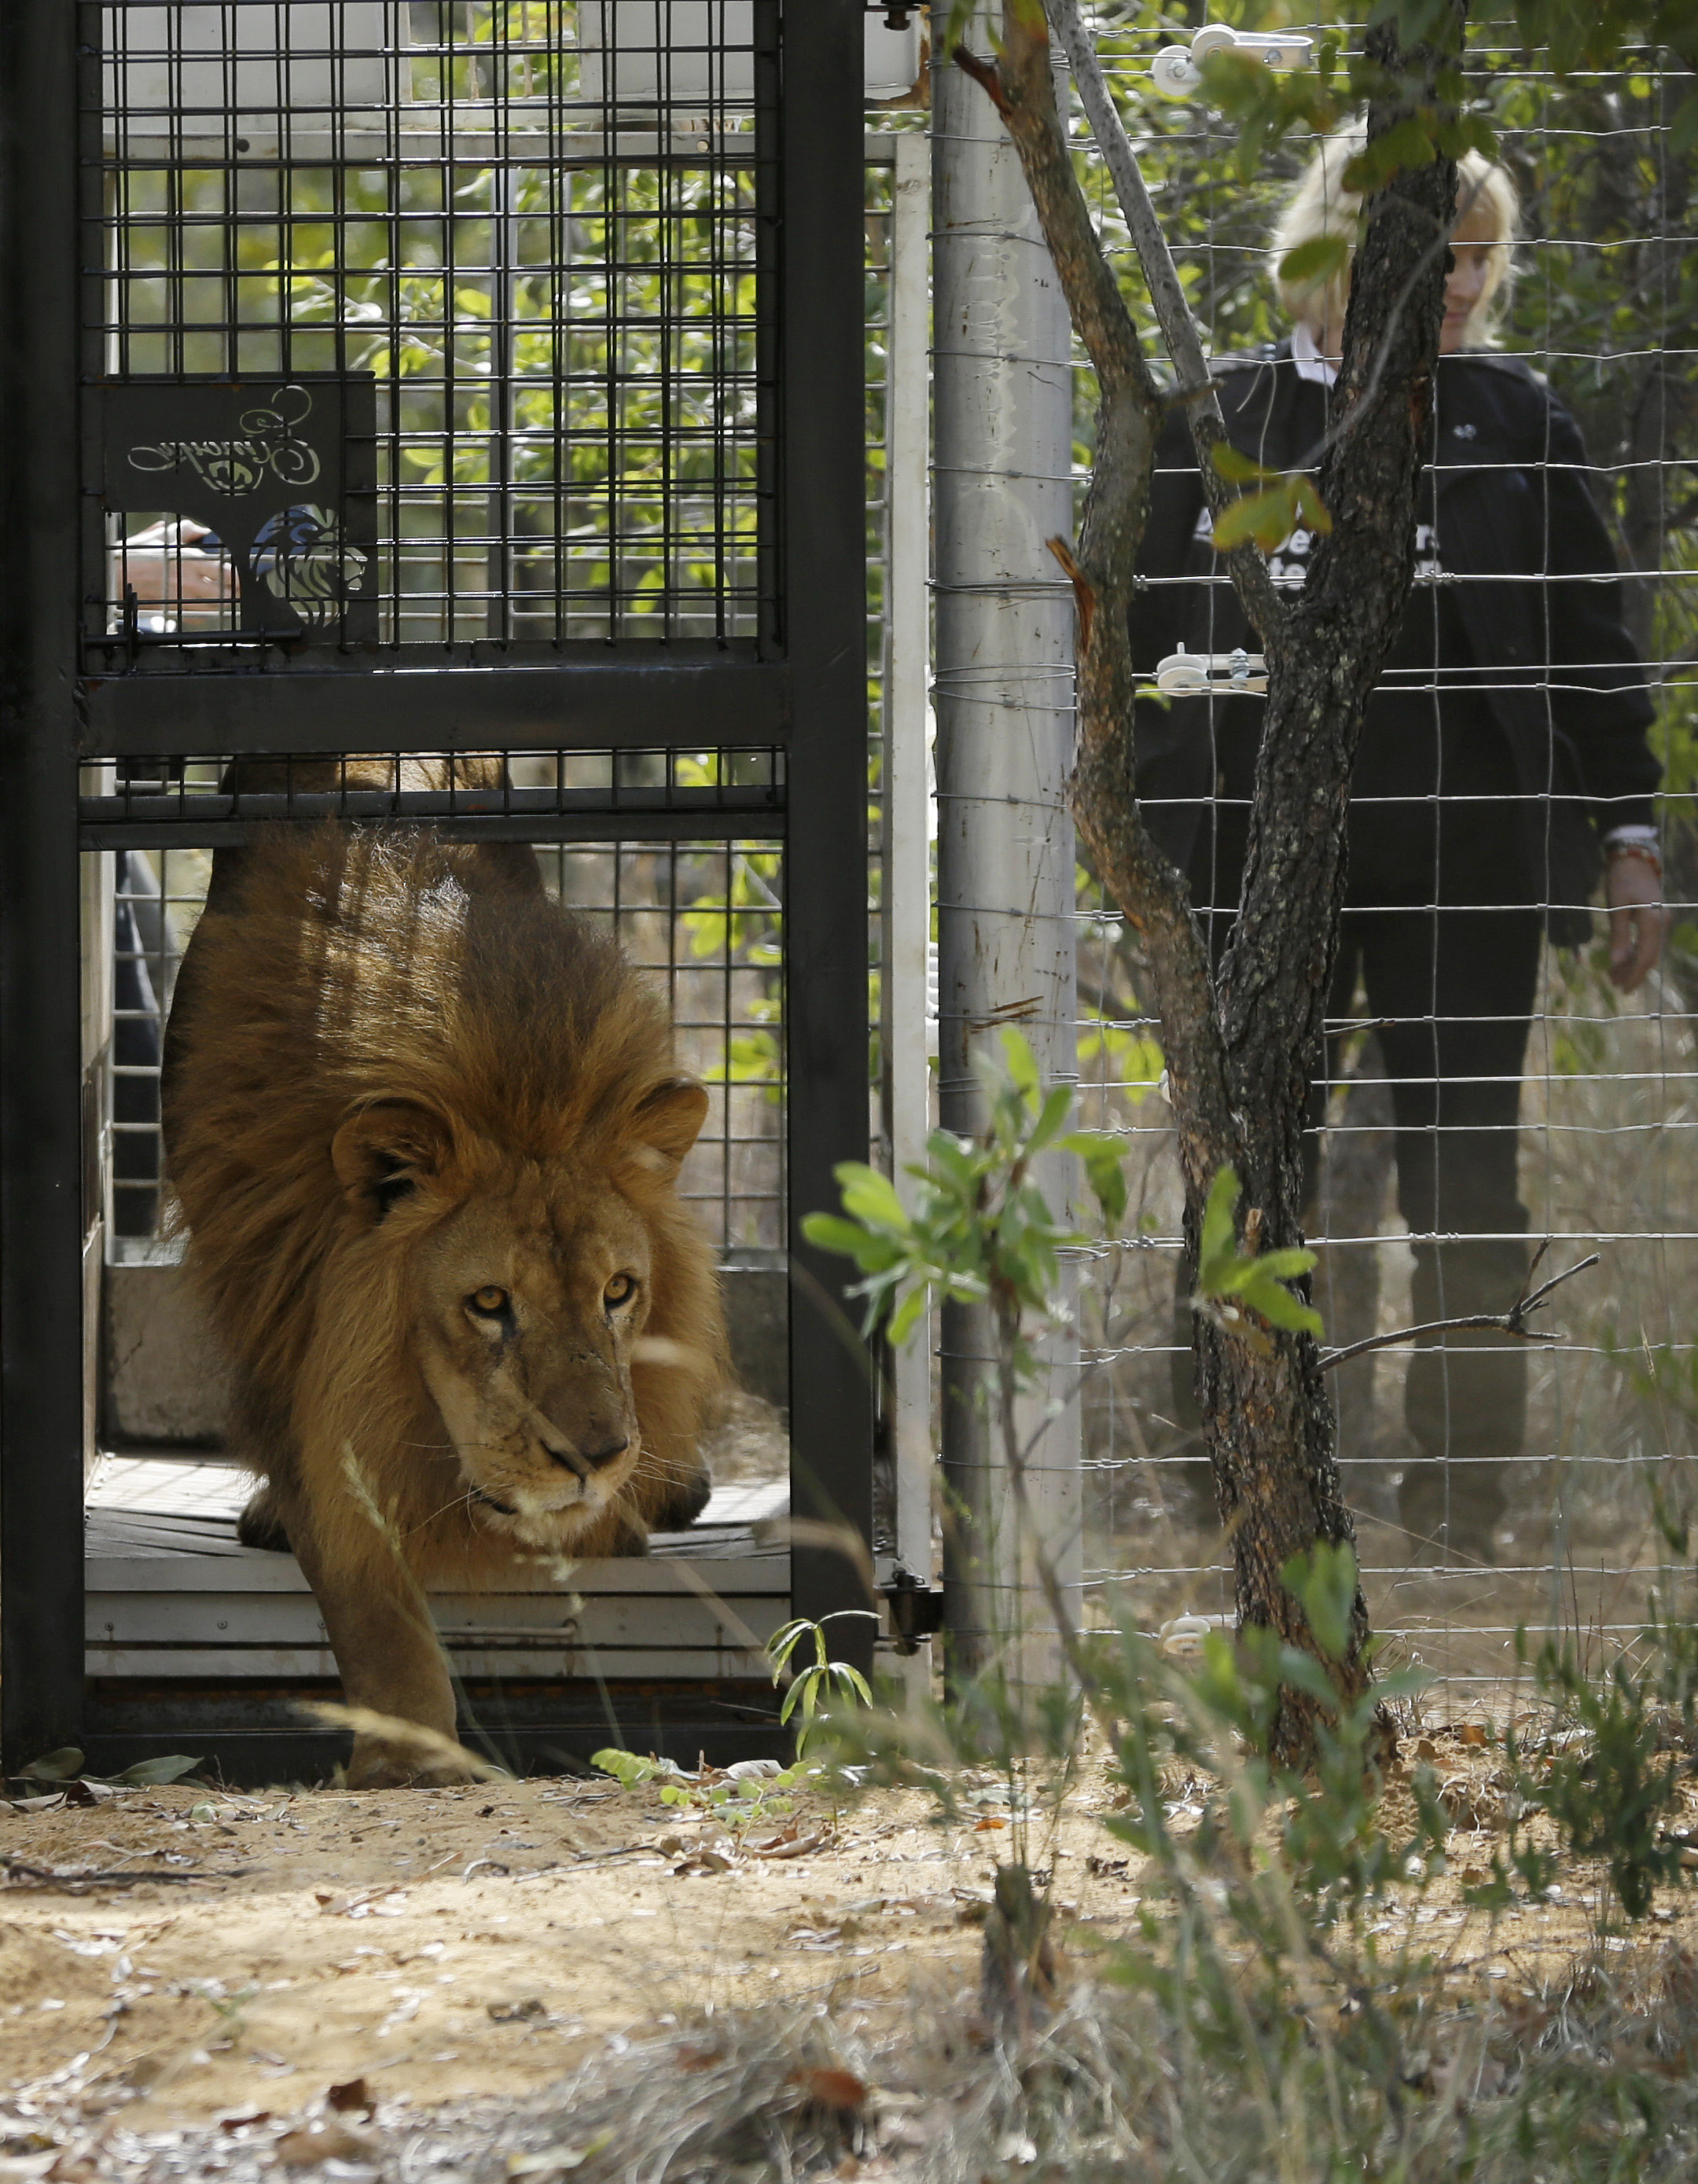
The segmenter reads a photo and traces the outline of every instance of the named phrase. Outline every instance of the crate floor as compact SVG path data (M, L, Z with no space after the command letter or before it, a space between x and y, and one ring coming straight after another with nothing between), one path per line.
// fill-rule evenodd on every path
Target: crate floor
M764 1642L789 1614L788 1484L777 1481L718 1489L697 1524L684 1532L654 1535L648 1556L569 1563L539 1557L518 1559L496 1591L444 1590L432 1596L431 1610L456 1669L466 1679L736 1679L762 1675ZM241 1546L236 1524L253 1481L232 1461L113 1453L103 1456L87 1488L85 1558L86 1664L92 1676L148 1680L213 1678L284 1681L335 1677L335 1666L310 1590L292 1557Z

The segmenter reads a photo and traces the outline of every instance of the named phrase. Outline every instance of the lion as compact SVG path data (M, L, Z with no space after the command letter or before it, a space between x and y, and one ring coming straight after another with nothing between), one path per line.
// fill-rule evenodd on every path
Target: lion
M710 1491L697 1435L727 1380L727 1344L713 1252L674 1187L708 1110L706 1090L675 1066L665 1006L610 940L549 900L526 861L403 828L326 825L259 832L220 873L185 957L170 1020L163 1106L167 1167L189 1240L187 1266L234 1368L232 1439L264 1478L242 1526L249 1543L292 1546L315 1594L349 1703L454 1737L456 1705L424 1594L432 1581L493 1579L517 1557L640 1553L649 1529L688 1524ZM357 1732L347 1780L355 1787L465 1778L400 1737Z

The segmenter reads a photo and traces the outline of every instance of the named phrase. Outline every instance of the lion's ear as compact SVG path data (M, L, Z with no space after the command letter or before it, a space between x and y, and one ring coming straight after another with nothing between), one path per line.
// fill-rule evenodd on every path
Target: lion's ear
M353 1112L337 1129L331 1147L333 1168L351 1203L376 1222L382 1219L397 1201L409 1195L423 1179L441 1171L452 1149L452 1132L444 1117L421 1102L397 1100L374 1101Z
M682 1076L663 1080L647 1094L636 1112L631 1128L633 1155L647 1169L670 1178L675 1175L699 1136L709 1111L709 1096L703 1084L693 1077Z

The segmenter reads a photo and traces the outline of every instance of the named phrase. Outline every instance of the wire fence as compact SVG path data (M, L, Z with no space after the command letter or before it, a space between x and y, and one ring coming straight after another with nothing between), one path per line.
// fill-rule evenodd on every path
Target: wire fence
M776 1253L784 1247L784 869L782 832L758 833L758 805L782 793L782 754L765 750L733 753L503 754L503 791L420 790L401 785L426 768L437 774L450 762L404 756L390 762L390 783L374 788L370 760L343 788L294 788L289 761L274 761L275 783L244 793L232 787L225 758L187 759L170 767L170 779L132 779L108 796L84 799L86 827L151 836L151 844L98 852L113 859L113 1012L108 1067L109 1234L114 1258L153 1256L170 1230L159 1129L164 1028L180 962L203 905L214 852L204 838L293 805L369 823L386 814L433 818L443 832L487 835L504 818L507 838L524 838L523 827L573 811L574 794L604 811L601 839L533 843L547 889L566 905L616 934L630 959L655 981L671 1010L679 1060L709 1087L710 1113L679 1184L722 1254ZM688 828L727 806L749 809L749 835L691 834ZM665 837L645 839L641 828L663 813L672 823ZM441 816L409 807L440 805Z
M777 0L642 9L594 0L228 0L220 6L114 0L96 8L104 58L84 78L90 226L103 267L86 335L94 369L125 383L104 393L98 460L104 576L87 587L88 663L96 671L135 671L143 655L292 638L281 668L328 643L519 649L622 638L753 644L773 627L772 116L777 82ZM245 498L263 526L236 535L218 464L266 467L276 493ZM228 391L147 385L187 376L239 382ZM193 468L199 498L160 490Z
M1613 70L1558 81L1503 21L1470 27L1466 96L1492 116L1521 209L1514 281L1495 337L1499 365L1440 366L1429 530L1393 666L1400 690L1371 710L1353 793L1351 888L1310 1180L1317 1301L1335 1345L1459 1312L1507 1311L1540 1247L1539 1279L1598 1251L1601 1265L1560 1289L1540 1323L1561 1338L1536 1346L1459 1333L1363 1357L1333 1375L1344 1475L1374 1626L1434 1673L1484 1693L1516 1675L1517 1629L1573 1632L1601 1652L1636 1638L1667 1547L1655 1510L1689 1506L1698 1379L1691 1327L1698 1282L1698 830L1693 740L1698 427L1698 281L1691 255L1692 164L1663 126L1675 90L1654 51L1624 53ZM1080 875L1080 1066L1089 1120L1124 1133L1133 1191L1127 1236L1091 1262L1086 1301L1087 1564L1094 1587L1122 1586L1151 1628L1183 1612L1228 1617L1233 1596L1188 1389L1189 1312L1176 1279L1180 1205L1159 1037L1137 948L1094 883ZM1315 145L1265 150L1245 175L1234 136L1204 104L1154 97L1148 66L1172 37L1096 9L1103 53L1214 356L1239 359L1290 335L1271 279L1270 238ZM1555 833L1577 821L1591 842L1629 821L1655 822L1672 928L1660 966L1630 994L1613 984L1592 872L1551 849ZM1194 705L1190 728L1216 791L1189 868L1194 897L1215 903L1217 948L1231 920L1257 700ZM1225 572L1188 538L1177 561L1147 549L1134 631L1150 658L1183 649L1198 598L1224 652L1237 638ZM1536 513L1534 559L1514 567L1470 529L1514 497ZM1544 445L1490 433L1461 395L1513 379L1517 414L1543 420ZM1088 161L1094 203L1135 309L1161 354L1101 163ZM1656 807L1618 791L1616 762L1637 738L1661 769ZM1259 445L1270 468L1302 466L1261 408ZM1543 404L1542 381L1581 427L1584 457ZM1589 560L1578 494L1601 514L1608 543ZM1282 548L1288 580L1300 581L1308 538ZM1089 445L1093 387L1082 369L1080 436ZM1498 628L1532 634L1512 660ZM1621 686L1647 693L1636 727ZM1165 456L1170 495L1189 465ZM1146 705L1139 737L1167 733Z

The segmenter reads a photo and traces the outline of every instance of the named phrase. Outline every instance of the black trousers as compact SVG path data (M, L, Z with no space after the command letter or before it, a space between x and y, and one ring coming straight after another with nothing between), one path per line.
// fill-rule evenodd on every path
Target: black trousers
M1328 1013L1333 1023L1350 1016L1359 982L1384 1054L1394 1109L1397 1201L1413 1242L1415 1323L1509 1309L1526 1279L1528 1216L1517 1191L1518 1104L1539 967L1543 920L1519 854L1507 753L1474 745L1468 766L1446 769L1470 791L1452 802L1430 794L1358 798L1351 808L1349 888ZM1418 1345L1406 1380L1406 1423L1428 1466L1442 1467L1445 1499L1463 1503L1473 1524L1493 1523L1504 1505L1500 1460L1520 1454L1526 1433L1527 1362L1524 1346L1495 1333L1456 1331ZM1222 800L1213 807L1189 875L1217 965L1229 937L1242 878L1247 812L1243 804ZM1313 1201L1328 1086L1316 1085L1306 1163ZM1405 1483L1405 1504L1436 1484L1418 1465ZM1335 1074L1344 1033L1329 1039L1327 1077ZM1189 1357L1175 1360L1189 1384Z

